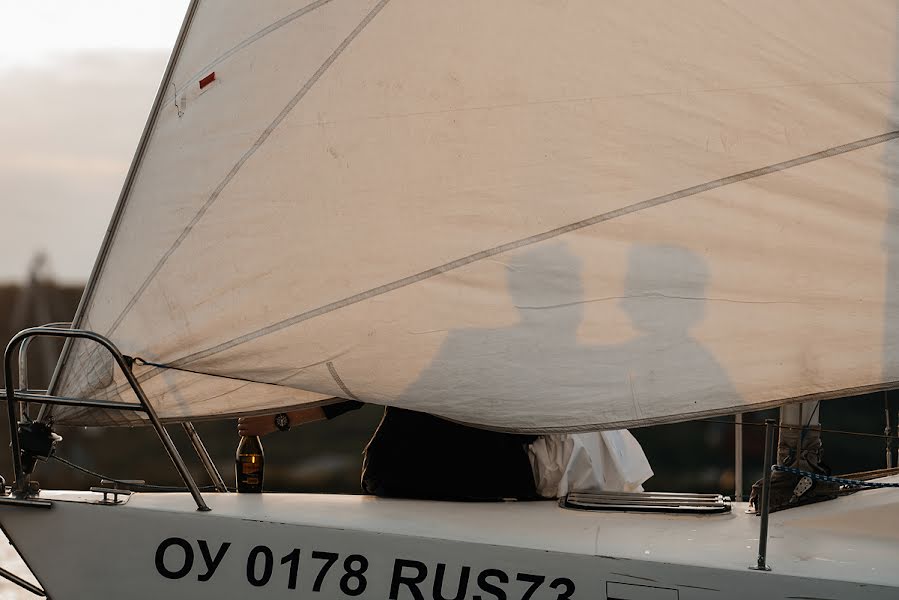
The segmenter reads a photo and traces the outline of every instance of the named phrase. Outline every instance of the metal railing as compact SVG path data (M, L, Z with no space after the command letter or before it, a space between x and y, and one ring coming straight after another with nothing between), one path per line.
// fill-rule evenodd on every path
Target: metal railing
M744 485L743 478L743 414L738 412L735 416L734 426L735 442L734 479L734 502L742 502Z
M12 495L25 498L28 494L28 481L23 468L18 426L17 403L22 402L32 402L47 405L62 405L142 412L146 414L155 431L200 511L209 511L197 485L167 432L161 423L130 367L132 361L125 357L109 339L92 331L51 327L37 327L23 330L12 338L7 346L4 357L4 371L7 388L3 391L6 395L13 463L16 478ZM12 358L19 345L37 337L50 337L90 340L106 348L110 353L138 399L138 403L101 400L87 400L14 389L12 373ZM187 432L195 448L200 454L200 447L209 458L196 433ZM214 480L217 488L225 486L216 470ZM209 471L209 466L204 459L204 465Z
M28 348L35 337L30 337L23 340L19 350L18 361L18 370L19 380L18 391L23 392L36 391L30 389L29 379L28 356ZM54 322L40 326L43 328L71 328L71 322ZM29 402L25 401L20 403L20 420L29 415ZM11 385L11 383L7 381L7 385Z
M770 511L770 492L772 469L775 453L777 422L773 419L765 419L766 431L764 458L764 475L760 501L760 526L757 564L749 568L754 570L767 571L771 570L767 563L767 553L768 527Z

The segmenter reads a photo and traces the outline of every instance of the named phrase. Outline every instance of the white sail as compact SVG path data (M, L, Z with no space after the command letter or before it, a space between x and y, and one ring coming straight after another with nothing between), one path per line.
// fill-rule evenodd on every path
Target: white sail
M466 423L514 431L573 431L673 421L883 387L899 380L899 339L886 336L899 316L888 273L899 252L895 170L887 163L899 129L892 112L896 66L897 6L894 1L621 2L522 0L427 2L404 0L279 1L260 3L202 1L193 9L76 324L107 335L129 356L161 418L171 420L212 418L306 405L338 397L427 411ZM98 398L131 398L102 351L77 343L59 370L57 393ZM68 408L55 411L57 421L87 424L127 423L134 415Z

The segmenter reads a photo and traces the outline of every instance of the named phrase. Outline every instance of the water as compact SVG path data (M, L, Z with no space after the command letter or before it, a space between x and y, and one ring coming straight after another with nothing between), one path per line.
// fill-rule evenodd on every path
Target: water
M7 538L0 533L0 566L5 569L37 585L38 583L25 564L18 555L12 545L8 543ZM19 600L36 599L38 597L12 583L0 578L0 600Z

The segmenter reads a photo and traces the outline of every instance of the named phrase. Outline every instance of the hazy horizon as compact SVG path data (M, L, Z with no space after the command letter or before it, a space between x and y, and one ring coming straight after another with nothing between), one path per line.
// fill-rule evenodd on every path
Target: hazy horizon
M79 6L60 0L24 5L0 1L5 17L0 27L0 185L0 209L6 232L0 270L0 283L13 283L25 280L32 257L43 250L48 256L46 273L62 283L85 283L92 267L153 100L184 13L187 0L168 0L153 4L105 0Z

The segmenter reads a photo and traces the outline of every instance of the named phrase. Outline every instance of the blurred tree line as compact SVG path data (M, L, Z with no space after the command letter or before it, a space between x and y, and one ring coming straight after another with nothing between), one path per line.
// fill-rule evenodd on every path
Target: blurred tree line
M380 420L382 408L369 406L331 421L309 424L286 433L276 433L264 438L267 490L336 493L358 493L363 448ZM657 474L645 486L652 490L734 493L734 429L732 416L715 419L633 429ZM151 428L86 428L58 427L58 433L64 437L57 454L91 470L120 479L143 479L150 483L180 485L180 480ZM0 286L0 339L9 340L17 331L30 326L72 319L82 292L80 287L62 286L34 275L26 286ZM825 428L881 434L884 427L884 393L848 399L833 400L823 403L820 416ZM838 474L885 467L884 439L825 434L825 460ZM235 420L195 424L227 484L234 485L234 453L238 442ZM761 473L764 429L758 426L767 417L777 418L777 410L744 415L744 494ZM98 480L53 461L38 466L35 476L44 488L77 489L99 484ZM57 341L35 340L29 352L30 387L45 389L62 344ZM169 426L170 433L201 486L208 480L180 427ZM0 460L0 472L10 478L12 471L8 450ZM0 445L9 448L8 426L0 426ZM894 420L899 401L892 401Z

